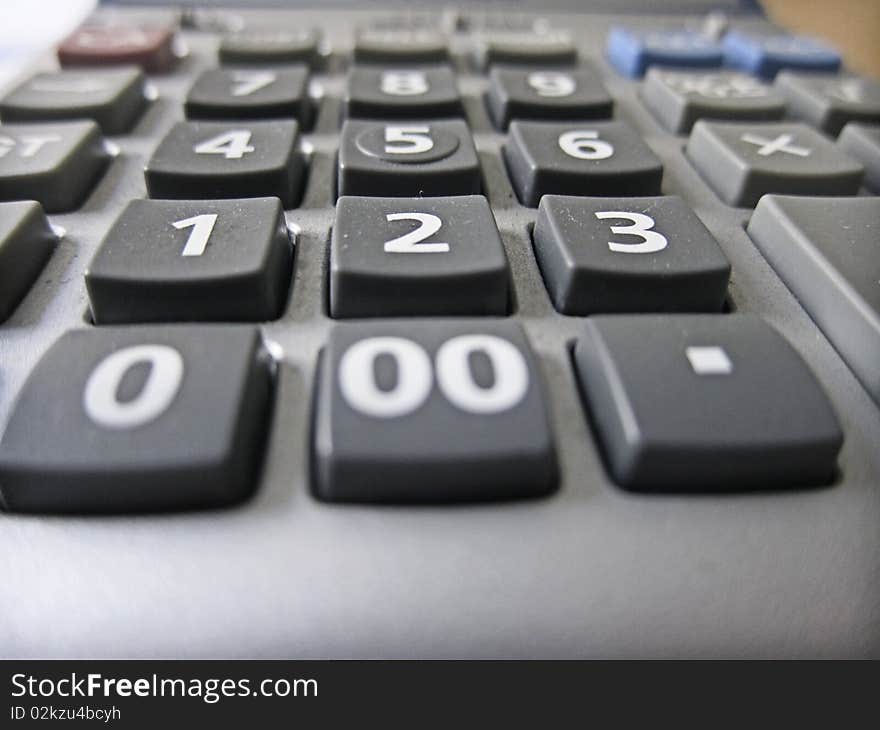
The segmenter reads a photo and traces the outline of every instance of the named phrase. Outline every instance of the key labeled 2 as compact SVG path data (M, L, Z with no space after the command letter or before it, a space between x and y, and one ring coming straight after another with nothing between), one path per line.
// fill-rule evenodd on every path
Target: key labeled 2
M458 315L505 315L508 307L509 273L505 251L491 210L484 196L464 196L429 198L373 198L344 196L337 202L336 217L331 238L329 296L331 317Z
M383 502L429 502L466 501L537 496L554 489L557 482L557 465L539 372L520 325L509 322L466 320L435 320L336 326L322 355L313 448L313 486L318 497L328 501Z
M71 331L61 337L41 359L22 389L0 447L0 490L6 509L11 511L85 513L132 512L213 507L240 501L253 491L259 469L269 413L272 376L257 328L228 325L204 327L179 326L111 328Z

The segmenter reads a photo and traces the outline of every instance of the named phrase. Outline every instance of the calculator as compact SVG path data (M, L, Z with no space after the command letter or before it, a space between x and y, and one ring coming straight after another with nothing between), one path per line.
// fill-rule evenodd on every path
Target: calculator
M845 68L839 48L774 26L752 1L603 2L371 3L307 1L288 3L104 3L0 95L0 654L6 657L578 658L877 658L880 647L880 82Z

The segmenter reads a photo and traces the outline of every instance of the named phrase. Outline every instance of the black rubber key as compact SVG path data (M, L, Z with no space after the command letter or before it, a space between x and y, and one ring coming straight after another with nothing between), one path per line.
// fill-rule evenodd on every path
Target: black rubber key
M426 66L418 68L398 68L354 67L349 72L344 100L345 113L351 117L384 118L430 118L460 116L463 112L455 77L451 69L446 66Z
M317 31L312 29L292 29L278 30L269 28L245 30L222 37L218 51L219 61L225 65L270 65L303 63L313 67L319 65L320 57L320 37Z
M608 196L658 195L660 191L663 165L633 129L621 122L555 123L514 121L510 125L508 141L503 148L512 184L521 203L535 208L544 194L595 195Z
M222 506L239 501L253 492L270 412L271 375L257 329L244 326L164 326L73 330L62 336L45 354L24 385L0 446L0 495L6 510L27 512L120 513Z
M355 63L384 64L406 64L441 63L449 60L448 38L441 33L423 29L364 29L356 34L353 52Z
M304 161L297 147L299 127L295 121L270 121L214 122L178 122L160 143L145 169L145 179L150 198L192 199L278 197L286 207L292 207L298 199L304 173Z
M710 491L809 487L832 481L843 434L827 398L800 356L781 336L758 317L735 315L688 315L597 316L588 319L574 349L575 368L612 477L620 486L639 491Z
M197 79L187 95L184 107L188 119L268 119L273 118L296 119L302 124L308 125L311 115L311 106L308 94L308 68L302 64L288 67L251 69L214 69L203 72Z
M443 198L387 198L343 197L338 200L331 242L330 265L330 313L334 317L458 315L505 315L508 310L509 271L503 246L490 208L483 195Z
M759 203L748 226L748 233L815 322L834 345L875 400L880 404L880 234L880 197L864 197L844 199L776 196L766 196Z
M830 76L819 74L799 74L785 71L776 76L775 88L788 99L789 110L792 115L833 136L837 136L848 122L880 123L880 83L868 79L851 76Z
M343 123L338 160L338 179L337 190L339 195L392 196L396 197L465 195L479 193L481 189L481 174L475 148L467 124L461 120L433 120L375 121L348 120Z
M25 124L5 124L0 127L0 200L35 200L41 203L47 212L63 212L75 209L83 202L106 167L110 157L97 124L91 121L73 121L62 123Z
M764 124L722 123L699 121L694 127L685 152L700 173L723 201L734 206L754 206L762 195L770 193L805 195L853 195L858 192L864 173L863 166L844 153L819 133L802 124L781 122Z
M593 70L531 69L496 67L491 70L487 104L495 125L505 130L512 119L563 120L578 120L608 118L612 115L613 100Z
M141 115L148 102L145 90L145 77L138 68L115 68L84 71L58 71L39 73L7 94L0 104L0 114L4 122L18 122L89 119L98 123L105 135L117 135L128 131Z
M542 33L512 31L491 33L477 38L475 50L477 67L484 69L495 64L560 67L576 65L578 57L577 49L568 33L557 31Z
M291 279L292 250L281 204L277 197L239 200L185 201L134 200L128 204L107 235L85 274L93 318L97 324L172 321L263 321L278 318L285 303Z
M58 238L51 228L39 203L32 201L0 203L0 323L9 317L32 286L54 248Z
M837 143L841 149L864 165L865 169L865 186L874 192L880 194L880 125L871 126L853 123L848 123L839 136Z
M748 75L737 72L696 72L649 69L642 88L642 96L645 104L665 127L676 134L688 133L696 121L703 119L734 121L770 121L783 118L786 110L785 98L769 86Z
M511 322L470 320L421 321L344 324L335 326L322 356L314 429L313 484L318 498L331 501L378 502L445 502L527 497L549 493L557 484L557 466L539 372L521 327Z
M730 265L714 238L687 205L679 197L616 198L590 198L549 195L542 198L534 231L535 253L556 310L571 315L586 315L598 313L677 312L720 312L725 297L730 273Z

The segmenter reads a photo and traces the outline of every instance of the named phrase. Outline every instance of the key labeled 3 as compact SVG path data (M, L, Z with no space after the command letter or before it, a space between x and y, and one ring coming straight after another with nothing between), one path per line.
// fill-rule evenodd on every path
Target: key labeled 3
M132 200L107 234L85 275L93 319L97 324L172 321L264 321L277 318L285 304L290 283L293 255L281 202L276 197L238 200L179 201Z
M536 256L554 305L558 311L573 315L620 312L652 312L721 311L730 274L730 265L714 238L688 206L678 197L593 198L547 195L542 198L533 235Z
M538 369L520 326L507 322L437 320L370 325L336 325L322 357L313 449L313 482L317 496L328 501L390 501L409 502L478 500L538 496L556 487L557 467Z

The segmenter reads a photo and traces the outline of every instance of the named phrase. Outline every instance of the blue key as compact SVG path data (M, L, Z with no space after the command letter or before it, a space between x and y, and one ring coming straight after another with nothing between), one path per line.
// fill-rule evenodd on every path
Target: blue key
M712 39L691 31L659 31L641 32L626 28L616 27L609 31L607 46L607 55L609 60L616 69L623 74L632 77L641 77L650 66L662 66L692 68L712 68L721 66L723 59L723 51L720 45Z
M731 67L745 70L764 79L772 79L783 68L820 72L837 72L841 65L841 57L834 49L818 40L806 36L776 35L759 36L736 31L729 31L723 39L725 64Z

